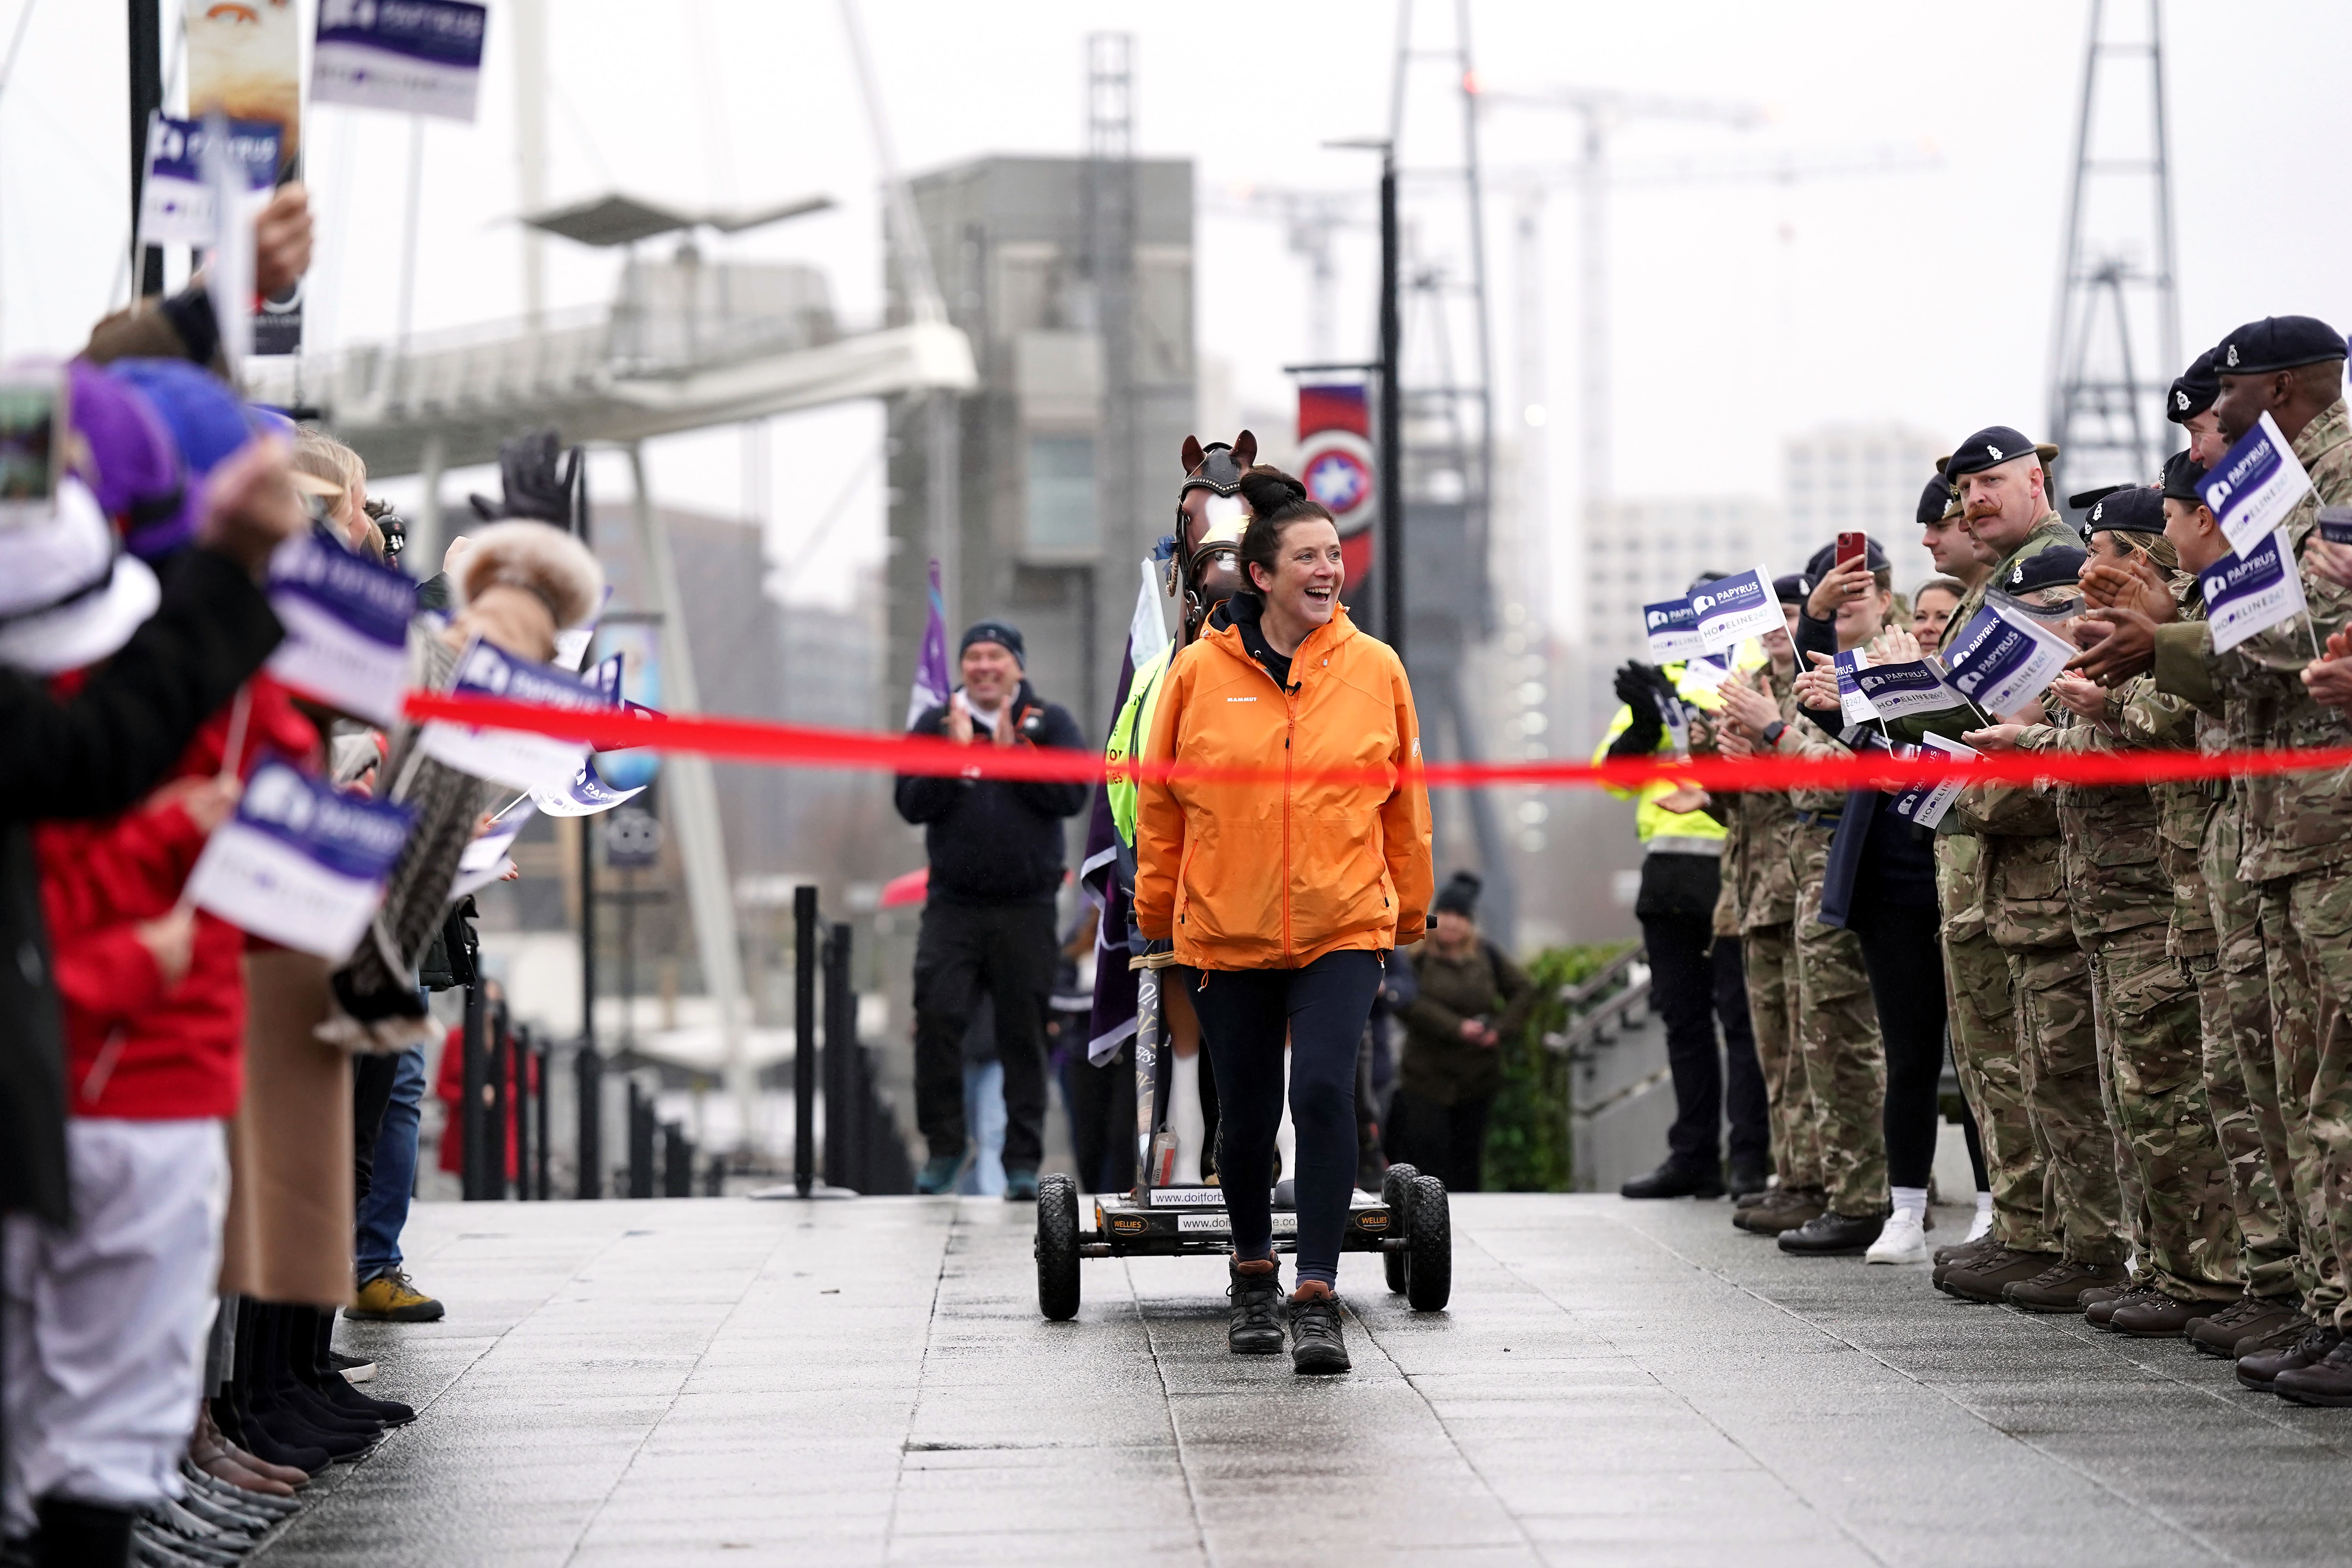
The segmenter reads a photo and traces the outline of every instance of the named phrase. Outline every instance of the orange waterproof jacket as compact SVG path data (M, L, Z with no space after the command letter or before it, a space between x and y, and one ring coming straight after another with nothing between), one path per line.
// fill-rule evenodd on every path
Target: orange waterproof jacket
M1227 768L1279 771L1281 783L1181 778L1144 782L1138 792L1136 917L1146 939L1172 939L1177 962L1202 969L1297 968L1339 949L1383 951L1420 941L1433 890L1431 826L1416 717L1405 671L1391 647L1355 628L1343 607L1302 642L1291 662L1294 689L1287 693L1245 649L1238 628L1223 624L1180 652L1168 671L1144 756Z

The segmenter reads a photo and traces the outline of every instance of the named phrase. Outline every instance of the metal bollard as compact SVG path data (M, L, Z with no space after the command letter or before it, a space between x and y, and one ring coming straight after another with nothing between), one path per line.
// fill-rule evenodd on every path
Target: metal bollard
M463 1058L463 1089L458 1130L461 1140L461 1194L466 1201L478 1201L486 1196L484 1152L485 1136L483 1100L487 1079L484 999L478 984L463 986L463 1018L460 1037Z
M583 1037L575 1052L573 1062L576 1105L575 1156L576 1162L575 1197L580 1200L599 1199L604 1195L604 1163L602 1158L603 1059L591 1041Z
M664 1123L661 1128L663 1146L663 1195L667 1197L691 1197L693 1194L693 1145L686 1137L684 1128L677 1123Z
M533 1173L534 1198L543 1203L551 1199L551 1133L550 1094L551 1047L548 1042L534 1036L531 1066L537 1091L535 1099L534 1138L535 1166Z
M794 888L795 1001L793 1181L797 1195L806 1199L814 1189L814 1104L816 1097L816 985L818 963L818 889L811 884Z
M510 1100L509 1090L509 1063L511 1053L511 1038L507 1007L501 1003L487 1009L486 1089L481 1098L484 1103L484 1137L482 1141L481 1196L488 1201L503 1201L506 1197Z
M627 1194L632 1200L655 1196L655 1142L656 1121L654 1110L634 1075L628 1081L628 1118L629 1138L627 1177Z
M862 1129L856 1118L856 997L849 985L852 929L845 921L832 924L824 948L824 1092L826 1115L824 1156L824 1181L830 1186L854 1189Z
M727 1163L724 1155L713 1155L707 1167L705 1180L705 1196L719 1197L724 1195L727 1173Z

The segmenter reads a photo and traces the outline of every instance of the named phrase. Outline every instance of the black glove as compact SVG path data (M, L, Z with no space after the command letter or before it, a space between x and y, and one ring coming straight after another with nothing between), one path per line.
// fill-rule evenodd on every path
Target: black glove
M1654 689L1649 677L1656 672L1655 668L1638 661L1629 661L1614 674L1613 690L1619 700L1638 710L1650 703L1649 694Z
M475 510L486 521L499 518L536 520L569 530L572 522L572 499L582 457L582 447L562 448L559 434L551 429L530 433L503 444L499 452L503 500L496 504L478 495L468 497Z

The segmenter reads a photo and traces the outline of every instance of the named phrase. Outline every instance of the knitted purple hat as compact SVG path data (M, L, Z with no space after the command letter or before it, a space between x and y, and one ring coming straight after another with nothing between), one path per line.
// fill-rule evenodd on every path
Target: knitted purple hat
M72 426L87 445L90 489L134 553L154 560L184 545L193 534L196 518L179 454L170 434L137 387L79 358L68 364Z

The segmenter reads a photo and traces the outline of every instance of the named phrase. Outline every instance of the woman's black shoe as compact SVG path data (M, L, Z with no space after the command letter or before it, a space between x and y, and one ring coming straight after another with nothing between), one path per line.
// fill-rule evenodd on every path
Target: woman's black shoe
M1339 1373L1349 1372L1351 1365L1344 1344L1339 1301L1329 1287L1309 1280L1289 1300L1290 1325L1294 1372L1305 1374Z
M1827 1210L1802 1226L1780 1233L1778 1239L1781 1250L1803 1255L1826 1256L1862 1253L1878 1237L1885 1220L1881 1215L1847 1216Z
M1229 1351L1236 1355L1279 1354L1285 1340L1278 1310L1282 1295L1278 1280L1278 1269L1270 1260L1263 1271L1244 1272L1239 1262L1230 1266L1228 1296L1233 1307L1228 1334Z
M1621 1187L1621 1196L1629 1199L1656 1199L1695 1197L1712 1199L1723 1196L1726 1190L1719 1174L1713 1170L1702 1171L1669 1160L1647 1174L1625 1182Z

